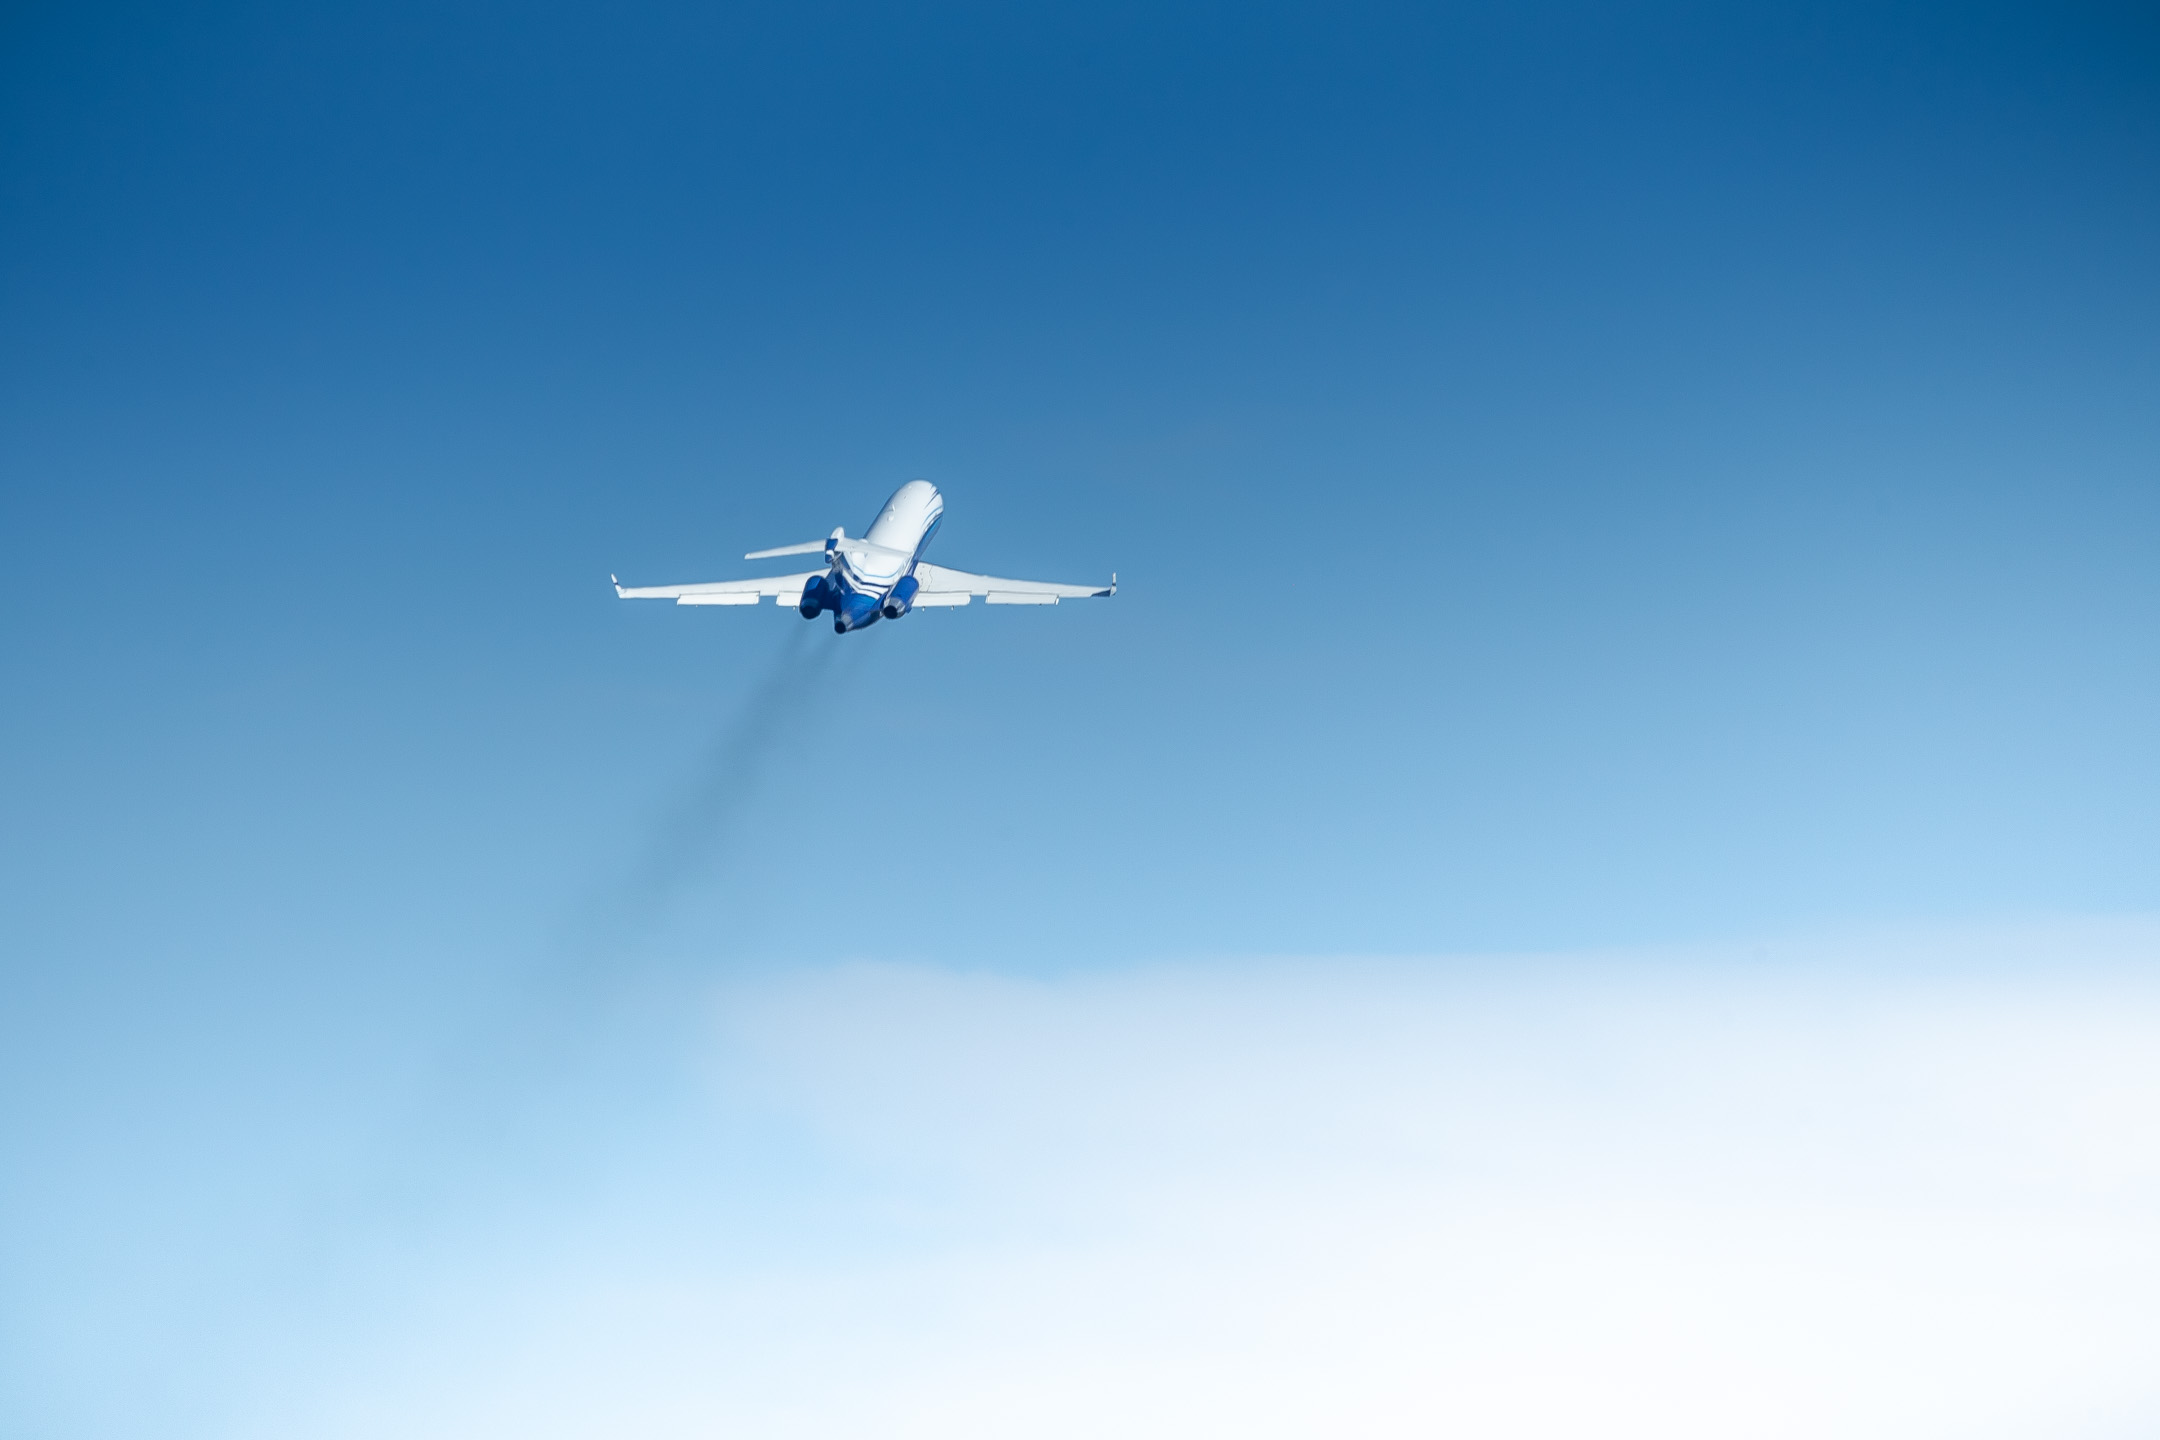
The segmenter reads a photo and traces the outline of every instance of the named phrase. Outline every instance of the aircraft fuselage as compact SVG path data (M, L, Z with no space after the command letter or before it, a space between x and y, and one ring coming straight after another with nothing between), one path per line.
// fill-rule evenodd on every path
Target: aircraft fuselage
M883 618L898 618L909 611L915 591L914 569L941 522L945 501L936 486L925 480L912 480L893 493L864 537L877 551L833 549L821 592L815 585L805 590L799 609L806 619L831 609L836 634L866 627Z

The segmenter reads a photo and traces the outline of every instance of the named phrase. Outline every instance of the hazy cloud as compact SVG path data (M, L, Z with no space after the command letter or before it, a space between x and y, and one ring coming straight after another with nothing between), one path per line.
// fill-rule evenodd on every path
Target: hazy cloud
M658 1126L605 1178L415 1265L394 1331L342 1339L258 1427L278 1434L887 1435L2116 1435L2160 1424L2160 980L2160 932L2133 924L1799 948L1777 955L1227 964L1040 981L864 964L733 985L712 1000L716 1027Z

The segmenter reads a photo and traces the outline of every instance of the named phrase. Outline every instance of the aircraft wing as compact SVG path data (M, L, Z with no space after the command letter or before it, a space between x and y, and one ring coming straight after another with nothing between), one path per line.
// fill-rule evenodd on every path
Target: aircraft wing
M951 569L926 562L918 562L913 572L921 587L914 600L915 607L959 606L968 604L976 596L984 597L989 604L1051 605L1062 599L1108 596L1116 592L1115 576L1109 585L1078 585L1000 578Z
M620 599L647 598L672 599L680 605L754 605L767 596L774 596L778 605L788 608L799 604L806 582L826 572L821 569L803 574L668 586L626 587L616 581L615 588Z

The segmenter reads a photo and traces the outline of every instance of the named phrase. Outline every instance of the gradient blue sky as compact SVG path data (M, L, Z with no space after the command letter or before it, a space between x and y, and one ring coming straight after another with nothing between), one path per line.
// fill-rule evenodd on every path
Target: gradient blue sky
M0 22L0 668L1 1350L37 1335L44 1382L5 1370L49 1434L101 1433L82 1385L48 1380L134 1303L141 1266L197 1275L297 1188L341 1193L394 1095L417 1095L477 1022L574 973L576 993L858 959L1058 978L1203 957L1613 950L2146 913L2160 908L2160 33L2140 6L1878 6L488 6L14 6ZM1114 602L919 617L841 641L784 614L618 604L604 584L751 574L741 552L865 524L893 485L920 474L947 493L941 562L1054 579L1122 578Z

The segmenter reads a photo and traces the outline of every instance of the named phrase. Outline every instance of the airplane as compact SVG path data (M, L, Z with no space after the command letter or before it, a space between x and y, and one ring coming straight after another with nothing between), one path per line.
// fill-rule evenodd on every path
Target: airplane
M611 574L617 595L624 599L673 599L679 605L753 605L770 595L779 607L793 606L806 621L833 612L835 634L845 634L885 619L897 620L917 609L963 607L979 595L990 605L1055 605L1062 599L1109 597L1117 592L1115 573L1107 587L1006 579L945 568L921 559L943 516L944 498L932 483L918 478L895 490L862 539L849 538L839 526L824 540L747 552L747 561L821 552L826 569L776 577L663 586L625 587Z

